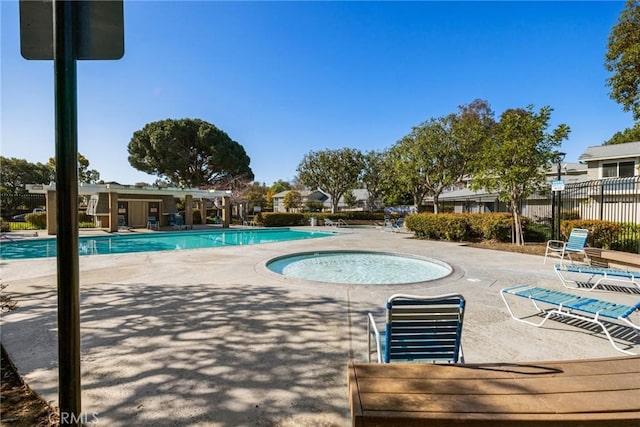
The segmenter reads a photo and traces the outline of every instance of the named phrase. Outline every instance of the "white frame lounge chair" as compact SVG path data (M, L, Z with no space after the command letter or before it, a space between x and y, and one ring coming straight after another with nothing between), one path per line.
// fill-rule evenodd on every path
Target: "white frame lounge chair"
M158 219L154 216L149 216L147 222L147 229L150 229L159 231L159 226L160 224Z
M611 302L585 296L581 296L528 285L523 284L502 289L500 293L509 313L514 320L538 327L542 326L551 316L556 315L570 318L594 324L602 329L613 347L620 352L632 355L636 354L620 347L615 343L608 329L600 319L605 318L616 320L635 329L640 334L640 325L634 323L628 318L633 314L640 311L640 301L631 306ZM521 297L530 300L539 314L546 315L538 324L516 316L507 300L506 295ZM551 306L551 308L540 308L539 302Z
M124 215L118 215L118 231L129 231L132 229L126 224L126 220Z
M334 227L346 226L348 225L345 221L340 218L334 221L329 218L325 218L323 221L325 226L336 226Z
M457 293L435 296L419 296L403 294L393 294L386 303L386 319L385 330L380 332L371 313L368 314L368 360L371 361L371 354L376 351L378 363L423 361L456 363L460 361L464 362L464 357L462 349L461 338L465 307L465 300L463 296ZM375 350L371 346L375 342Z
M571 231L568 241L566 242L559 240L549 240L547 243L543 263L546 264L547 256L556 256L560 257L560 262L561 264L566 254L572 262L571 253L576 254L580 253L585 254L584 248L586 244L589 231L586 229L573 228Z
M564 286L570 289L579 289L587 291L592 291L605 282L616 282L628 286L634 287L640 290L640 271L635 271L611 268L606 268L586 265L572 264L555 264L554 270ZM567 277L567 273L575 273L588 275L592 276L587 281L582 283L592 284L591 279L599 275L599 277L591 287L579 287L577 280L571 279Z

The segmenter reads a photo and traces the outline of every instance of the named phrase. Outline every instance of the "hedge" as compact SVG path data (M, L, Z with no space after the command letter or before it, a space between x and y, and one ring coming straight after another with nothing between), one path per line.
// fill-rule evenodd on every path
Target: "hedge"
M510 214L501 213L491 214L446 214L420 213L407 216L405 220L405 227L419 237L438 240L460 241L474 239L481 239L505 242L511 242L512 218ZM523 228L529 222L523 217Z
M308 223L305 218L305 215L301 213L281 213L266 212L262 213L258 213L253 219L258 225L266 227L292 226L307 225Z

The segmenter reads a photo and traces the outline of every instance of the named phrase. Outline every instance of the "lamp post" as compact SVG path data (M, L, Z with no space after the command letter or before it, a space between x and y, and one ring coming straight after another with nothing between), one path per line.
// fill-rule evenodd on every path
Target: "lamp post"
M559 190L554 192L554 199L558 198L555 203L556 212L555 213L555 227L553 231L555 235L555 239L560 240L561 236L561 215L562 205L561 190ZM562 163L565 157L566 153L562 152L554 152L554 160L557 164L557 181L561 181Z

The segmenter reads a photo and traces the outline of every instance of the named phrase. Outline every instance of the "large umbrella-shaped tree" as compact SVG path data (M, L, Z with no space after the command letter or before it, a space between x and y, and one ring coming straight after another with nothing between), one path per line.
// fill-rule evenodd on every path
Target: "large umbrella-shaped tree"
M254 177L250 165L250 159L241 145L229 137L229 135L212 124L199 119L168 119L149 123L134 133L128 146L129 162L134 168L147 173L156 175L166 180L171 185L182 186L190 188L219 186L235 178L251 181Z

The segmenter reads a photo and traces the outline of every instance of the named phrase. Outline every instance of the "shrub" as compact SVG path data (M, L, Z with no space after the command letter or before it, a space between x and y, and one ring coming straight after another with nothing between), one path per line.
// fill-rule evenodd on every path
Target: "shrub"
M254 217L254 221L259 225L267 227L289 226L306 225L305 215L300 213L278 213L266 212L264 213L259 213Z
M503 213L496 213L492 214L477 214L482 216L481 228L482 230L482 237L486 240L490 240L502 242L510 242L512 239L513 219L511 214ZM523 216L521 219L523 229L525 229L528 222Z
M420 213L407 216L405 220L405 227L416 234L416 236L430 239L441 240L459 241L469 238L469 227L467 219L465 215L455 214L445 214Z
M0 218L0 232L9 232L10 230L10 226L9 222L5 221L5 220Z
M405 223L406 227L418 237L439 240L447 240L456 241L474 239L480 239L504 242L511 242L513 217L508 213L476 214L444 214L420 213L407 216ZM521 217L522 226L526 236L530 221L525 217Z
M561 232L566 241L573 228L583 228L589 230L589 235L587 241L589 246L605 249L612 249L613 244L617 241L621 230L621 224L609 221L593 220L570 220L561 222Z
M545 242L551 239L551 229L548 225L531 222L527 227L525 231L525 241L530 242Z
M78 215L78 219L80 223L85 223L89 222L93 223L94 221L93 217L92 215L88 215L87 216L86 211L79 211Z
M618 237L612 244L611 249L634 253L640 253L640 225L635 223L622 223Z
M45 212L40 212L36 213L30 213L25 216L25 221L29 224L38 229L45 229L47 224L47 218Z

